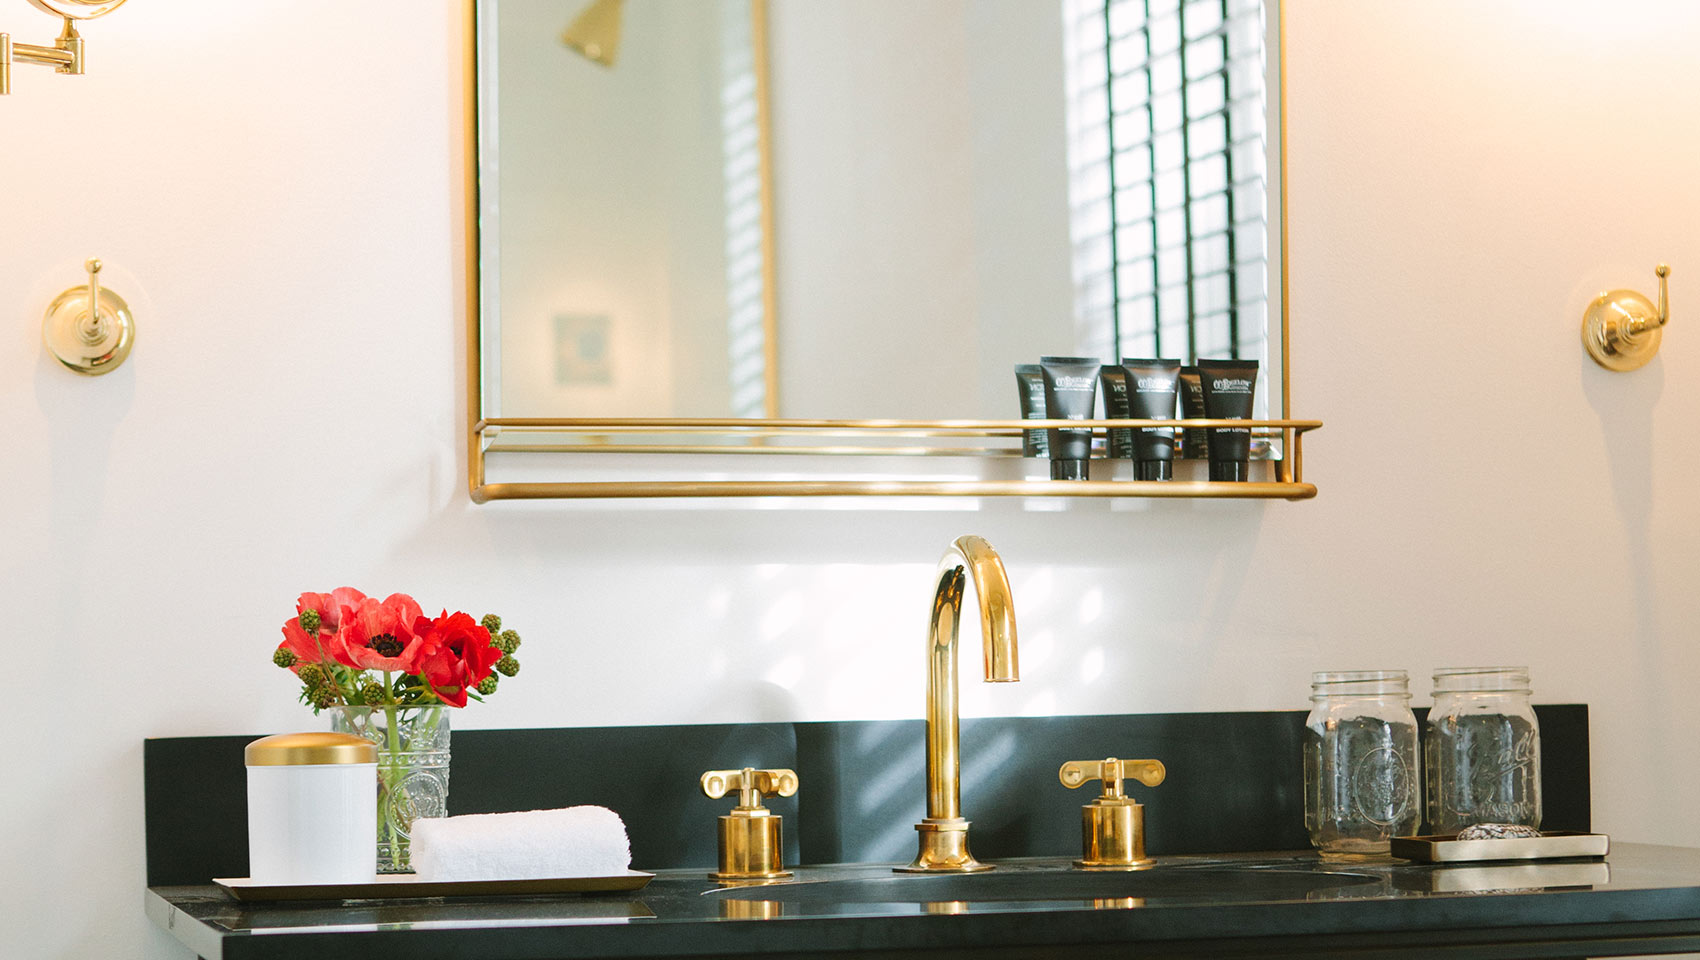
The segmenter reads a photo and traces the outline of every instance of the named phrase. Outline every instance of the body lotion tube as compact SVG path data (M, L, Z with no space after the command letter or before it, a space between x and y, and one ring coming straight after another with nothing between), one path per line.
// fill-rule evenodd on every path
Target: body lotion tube
M1174 419L1181 362L1177 360L1123 358L1121 367L1125 375L1129 416L1133 419L1165 420ZM1134 479L1165 481L1171 479L1175 444L1173 428L1143 428L1132 432Z
M1103 365L1099 373L1102 391L1105 419L1126 419L1130 417L1129 406L1129 384L1125 370L1122 366ZM1112 428L1107 431L1106 457L1114 459L1128 459L1133 457L1133 430Z
M1184 419L1205 419L1203 394L1199 371L1196 366L1181 366L1179 373L1179 401ZM1184 459L1208 459L1208 430L1201 428L1186 428L1182 434L1181 452Z
M1041 420L1046 419L1046 407L1043 375L1039 364L1017 364L1015 370L1020 401L1022 419ZM1047 430L1025 430L1023 434L1022 457L1048 457Z
M1087 420L1091 418L1095 404L1100 363L1096 358L1062 357L1041 357L1047 419ZM1047 430L1052 479L1087 480L1092 434L1090 429L1051 428Z
M1258 363L1254 360L1213 360L1199 359L1198 364L1206 419L1251 419L1253 412L1253 402ZM1211 428L1209 441L1210 477L1212 481L1246 481L1249 475L1250 430L1246 428Z

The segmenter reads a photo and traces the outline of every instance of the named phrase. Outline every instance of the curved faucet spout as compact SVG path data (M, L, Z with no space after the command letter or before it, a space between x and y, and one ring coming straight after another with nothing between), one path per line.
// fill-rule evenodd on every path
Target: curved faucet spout
M1002 560L990 543L977 536L963 536L952 542L939 564L927 638L926 753L927 817L915 827L920 832L918 857L903 872L969 872L991 868L973 859L967 844L968 821L962 817L960 806L960 738L958 676L958 645L961 610L970 577L979 601L985 681L1011 682L1018 681L1017 638L1012 594Z

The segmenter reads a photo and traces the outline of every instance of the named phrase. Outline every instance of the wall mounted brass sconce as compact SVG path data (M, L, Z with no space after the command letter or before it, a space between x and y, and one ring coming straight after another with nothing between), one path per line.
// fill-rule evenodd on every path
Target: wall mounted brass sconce
M1581 333L1584 346L1591 357L1602 366L1615 371L1629 371L1643 366L1657 354L1662 340L1662 328L1668 321L1668 265L1659 263L1655 271L1659 280L1658 301L1656 307L1647 297L1633 290L1616 289L1600 293L1586 308L1582 322Z
M60 362L73 371L88 375L104 374L118 367L129 356L134 340L134 321L128 305L121 296L100 286L98 275L102 267L101 260L92 258L86 261L87 283L63 291L48 307L43 321L43 338L48 348Z
M13 63L31 63L53 66L56 73L78 75L84 74L84 43L72 21L93 19L105 15L123 4L126 0L29 0L37 8L62 17L64 22L60 35L50 46L14 42L9 34L0 32L0 96L11 93L11 70Z

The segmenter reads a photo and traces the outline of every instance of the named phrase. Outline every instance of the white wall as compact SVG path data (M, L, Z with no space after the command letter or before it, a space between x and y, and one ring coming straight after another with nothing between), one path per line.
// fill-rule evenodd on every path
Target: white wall
M1648 0L1393 4L1297 0L1290 21L1294 412L1324 419L1306 466L1323 491L1314 503L937 504L921 513L860 505L471 505L464 494L458 141L458 3L141 3L87 29L93 73L79 80L21 67L0 110L1 149L0 336L0 595L15 653L0 802L1 928L31 956L184 956L141 912L141 738L258 732L314 727L267 656L296 591L341 585L412 592L427 605L499 610L527 635L525 671L493 701L456 718L462 727L919 716L927 572L950 537L977 531L1001 547L1015 581L1024 682L964 690L972 712L1033 714L1300 707L1312 668L1528 662L1543 700L1593 704L1595 823L1621 839L1700 844L1700 820L1680 801L1700 791L1700 703L1687 694L1700 667L1700 504L1687 490L1700 467L1692 412L1700 409L1700 334L1689 306L1700 265L1697 110L1700 10ZM38 346L38 311L97 254L141 323L135 354L115 374L89 381L57 369ZM1596 370L1576 343L1580 309L1599 286L1648 286L1657 259L1672 262L1674 317L1662 358L1633 376ZM15 5L3 25L29 40L50 35L49 20Z

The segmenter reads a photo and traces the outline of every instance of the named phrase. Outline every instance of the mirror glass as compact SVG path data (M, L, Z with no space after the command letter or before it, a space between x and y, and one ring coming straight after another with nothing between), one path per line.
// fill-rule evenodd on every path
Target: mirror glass
M1281 393L1279 310L1271 322L1269 277L1278 276L1271 95L1267 88L1274 32L1259 0L576 0L478 0L480 302L485 416L512 417L1018 418L1013 366L1049 353L1101 357L1241 357L1262 360L1257 416Z

